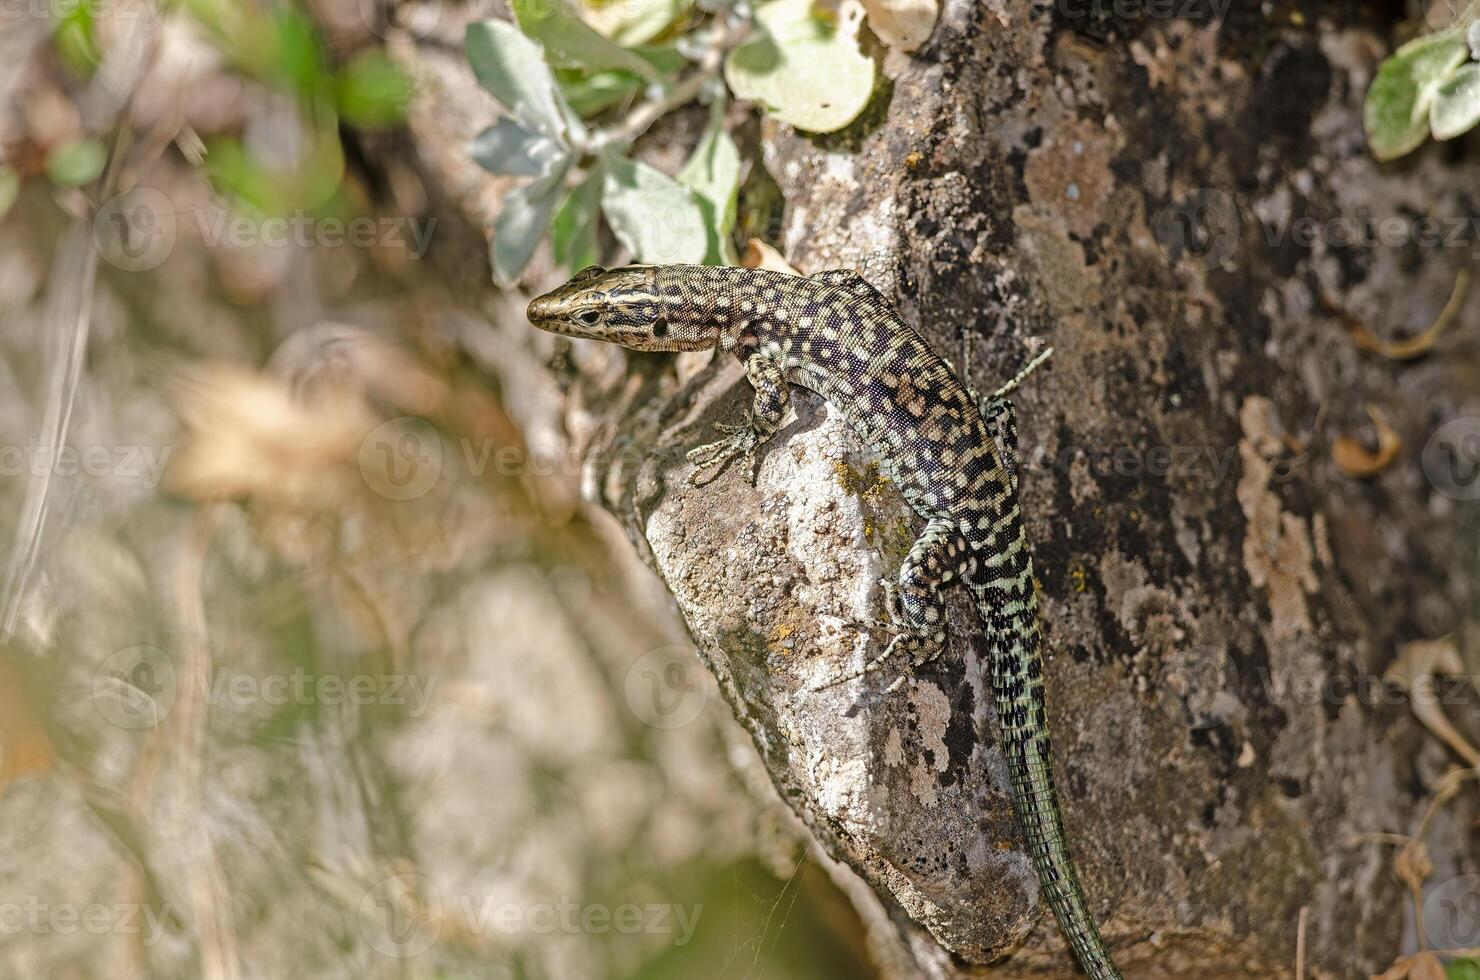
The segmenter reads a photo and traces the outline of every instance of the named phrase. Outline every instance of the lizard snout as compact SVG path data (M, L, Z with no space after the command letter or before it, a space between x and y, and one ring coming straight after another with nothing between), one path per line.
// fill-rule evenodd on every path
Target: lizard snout
M527 317L532 323L539 325L552 319L555 315L554 304L550 296L546 294L532 300L528 305L526 312Z

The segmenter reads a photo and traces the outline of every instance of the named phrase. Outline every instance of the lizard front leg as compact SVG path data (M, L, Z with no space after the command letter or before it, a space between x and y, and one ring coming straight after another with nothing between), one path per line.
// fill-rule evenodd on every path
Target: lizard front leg
M755 392L751 409L745 421L738 425L716 423L715 428L728 437L690 451L686 458L696 466L688 481L695 485L708 481L703 479L705 472L711 472L711 479L733 459L740 457L746 462L750 483L755 483L755 456L758 448L779 429L789 406L789 391L781 365L770 357L757 353L745 361L746 374Z

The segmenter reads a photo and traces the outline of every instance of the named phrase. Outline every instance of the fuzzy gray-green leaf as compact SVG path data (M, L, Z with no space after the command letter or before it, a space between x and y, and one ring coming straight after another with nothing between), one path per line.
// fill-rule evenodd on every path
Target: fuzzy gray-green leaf
M475 138L470 148L470 154L477 163L489 172L502 176L538 177L548 173L561 158L567 155L566 150L553 139L524 127L511 119L502 118Z
M724 127L724 107L722 102L716 102L712 110L710 124L697 147L677 175L678 181L694 191L705 214L710 233L709 261L715 263L734 263L734 251L730 236L736 224L738 190L741 165L739 151Z
M577 187L570 191L554 217L552 229L552 243L557 264L574 271L597 263L599 256L598 233L604 176L602 168L598 166Z
M615 154L609 154L605 160L606 172L603 183L602 210L618 239L631 250L638 261L661 264L680 263L702 264L708 251L709 237L704 214L693 192L657 170Z
M584 129L564 101L539 45L520 32L514 25L498 20L487 20L468 26L465 42L466 52L471 66L480 84L504 105L524 126L557 140L573 143L584 141Z
M1480 64L1471 62L1461 66L1445 80L1436 93L1430 109L1430 126L1433 136L1439 140L1447 140L1463 134L1480 122Z
M1382 63L1367 93L1364 108L1364 123L1371 151L1378 160L1391 160L1408 153L1423 142L1429 131L1429 108L1441 85L1468 56L1468 47L1463 37L1453 32L1418 39L1403 46Z
M860 51L858 38L864 10L855 2L844 2L832 17L821 16L809 0L772 0L757 7L755 15L761 34L731 51L725 63L725 78L735 96L761 104L775 117L806 131L826 133L836 131L851 123L865 108L874 90L874 62Z
M494 223L491 247L494 280L501 286L507 286L516 281L528 264L537 246L550 227L553 213L561 198L564 180L570 165L568 159L563 161L547 176L511 191L505 196L502 207Z
M512 7L520 29L543 46L547 61L557 67L576 67L591 71L624 70L632 72L650 81L657 81L659 74L648 61L625 49L593 29L580 19L550 0L513 0Z

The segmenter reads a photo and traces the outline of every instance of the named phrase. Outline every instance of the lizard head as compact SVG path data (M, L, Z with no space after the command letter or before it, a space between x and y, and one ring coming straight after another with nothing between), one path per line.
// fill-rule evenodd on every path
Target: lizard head
M688 318L670 317L658 289L659 266L635 266L613 269L592 266L582 270L563 285L531 301L526 314L533 325L561 335L601 340L644 351L682 351L710 349L717 343L716 327Z

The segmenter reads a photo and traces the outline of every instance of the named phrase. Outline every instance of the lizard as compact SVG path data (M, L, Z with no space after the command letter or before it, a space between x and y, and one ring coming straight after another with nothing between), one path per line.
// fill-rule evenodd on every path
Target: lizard
M693 484L735 460L744 460L754 481L756 452L779 429L789 406L789 383L813 390L833 406L878 460L879 468L926 524L897 575L884 589L891 636L882 653L849 678L872 672L902 654L917 668L940 655L947 639L943 590L960 583L970 591L986 633L994 703L1016 811L1041 890L1080 965L1093 980L1121 978L1088 908L1067 844L1054 781L1045 703L1040 628L1031 557L1017 497L1015 412L1008 398L1024 374L982 401L876 288L853 270L834 269L809 276L723 266L636 265L619 268L587 267L561 286L532 300L526 312L532 325L563 336L611 342L637 351L720 351L737 356L754 391L750 411L740 424L716 423L723 438L690 451Z

